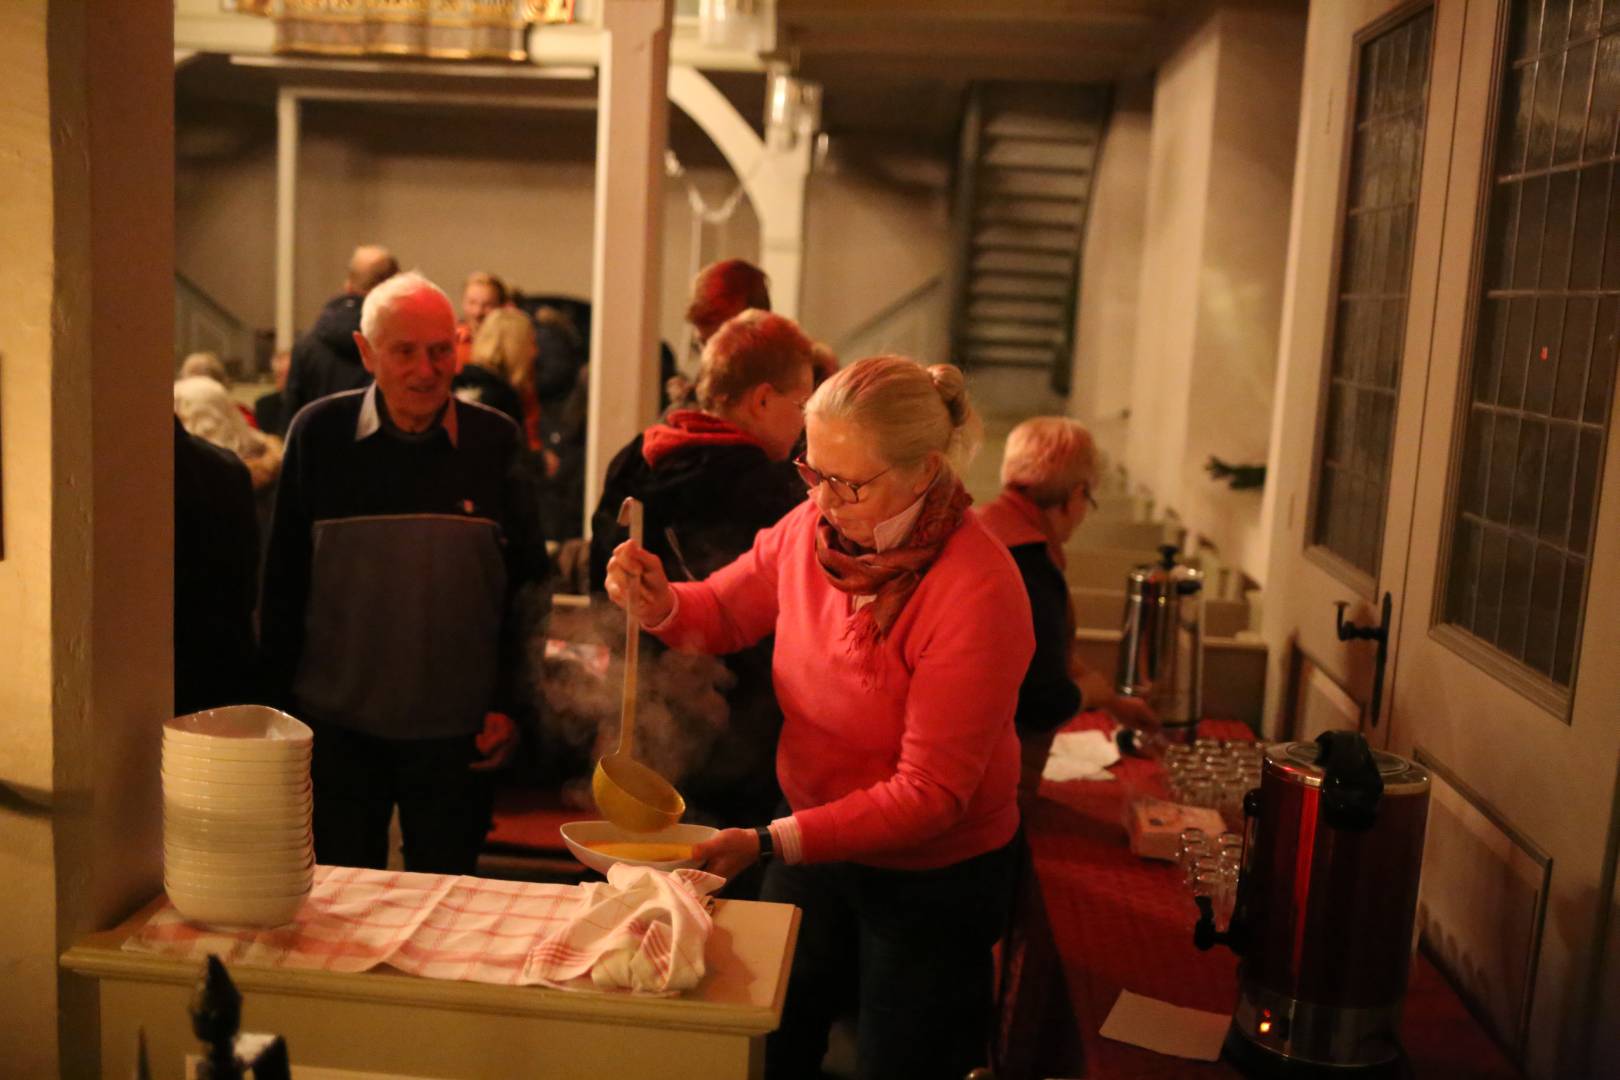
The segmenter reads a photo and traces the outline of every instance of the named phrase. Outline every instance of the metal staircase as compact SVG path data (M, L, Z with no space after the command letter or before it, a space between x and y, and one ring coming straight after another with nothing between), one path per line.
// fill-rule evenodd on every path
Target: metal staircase
M957 255L953 276L951 332L952 358L968 368L999 366L1049 369L1056 392L1068 393L1076 301L1094 168L1109 107L1109 89L1086 85L982 82L971 85L964 117L954 212Z

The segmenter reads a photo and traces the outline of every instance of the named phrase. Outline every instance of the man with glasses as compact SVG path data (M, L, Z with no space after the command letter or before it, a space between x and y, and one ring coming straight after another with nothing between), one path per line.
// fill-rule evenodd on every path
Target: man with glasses
M1096 449L1089 431L1077 421L1060 417L1037 417L1021 423L1008 435L1001 471L1003 490L998 498L977 510L984 525L1009 548L1023 578L1033 613L1036 647L1020 691L1015 721L1023 754L1019 798L1025 802L1033 798L1056 731L1082 709L1106 709L1118 722L1135 728L1154 725L1153 713L1139 700L1118 695L1107 675L1087 669L1074 655L1075 620L1067 582L1064 545L1097 504L1093 495L1098 470Z

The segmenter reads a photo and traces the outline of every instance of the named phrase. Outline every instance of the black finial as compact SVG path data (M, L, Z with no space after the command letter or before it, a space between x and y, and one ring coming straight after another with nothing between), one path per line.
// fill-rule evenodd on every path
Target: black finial
M190 1008L193 1031L204 1044L206 1052L197 1072L197 1080L239 1080L242 1075L235 1056L235 1038L239 1030L241 1017L241 997L218 955L209 954L203 975L197 986Z

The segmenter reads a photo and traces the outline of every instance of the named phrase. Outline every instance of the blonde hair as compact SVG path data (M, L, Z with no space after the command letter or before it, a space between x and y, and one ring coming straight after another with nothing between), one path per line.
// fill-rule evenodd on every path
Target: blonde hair
M1039 507L1056 506L1066 501L1081 484L1094 482L1097 466L1096 446L1088 430L1078 421L1063 417L1037 417L1022 422L1013 429L1006 442L1000 476L1002 486L1019 489Z
M736 401L757 385L768 383L783 393L792 388L801 373L812 368L813 344L793 320L761 310L749 309L729 320L711 337L704 349L696 391L699 407L711 411Z
M473 342L470 362L499 375L516 389L524 391L533 385L533 365L525 356L524 342L534 343L534 327L530 317L519 309L505 307L492 310L485 317Z
M806 407L807 415L850 421L874 438L878 455L892 466L905 468L917 465L931 453L943 454L949 467L960 468L970 459L980 440L980 422L968 399L963 373L953 365L937 364L925 368L907 356L887 355L863 359L834 373L814 392Z
M181 364L176 378L181 379L197 376L211 378L228 389L231 384L225 367L217 353L210 351L191 352Z

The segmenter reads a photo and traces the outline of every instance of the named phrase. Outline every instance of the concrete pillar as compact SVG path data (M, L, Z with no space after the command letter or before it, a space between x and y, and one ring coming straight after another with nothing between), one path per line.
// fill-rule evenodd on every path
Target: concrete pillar
M278 350L291 349L295 336L295 276L297 205L297 173L301 127L300 100L295 91L283 86L278 91L277 108L276 265L275 292L276 346Z
M603 15L605 39L600 68L589 391L585 500L586 529L600 493L604 471L612 456L655 417L658 407L659 308L663 246L664 154L667 142L669 54L672 0L606 0Z
M10 305L0 323L0 465L4 504L0 588L0 890L5 915L0 921L0 1072L8 1076L99 1076L97 1012L91 984L58 972L57 956L82 933L114 924L160 889L159 742L172 702L172 417L174 225L172 7L164 5L58 0L10 0L0 6L0 157L9 163L6 194L0 201L0 292Z

